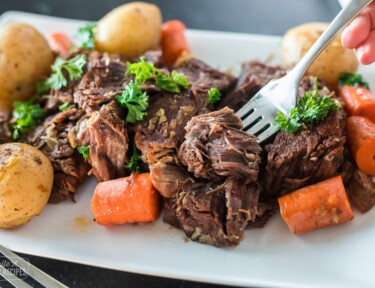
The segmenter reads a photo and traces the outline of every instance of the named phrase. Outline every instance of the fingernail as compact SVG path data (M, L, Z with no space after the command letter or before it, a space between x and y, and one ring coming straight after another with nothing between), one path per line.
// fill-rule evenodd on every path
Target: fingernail
M356 49L356 54L359 61L360 62L362 62L362 59L365 52L365 48L363 47L359 47L361 48Z

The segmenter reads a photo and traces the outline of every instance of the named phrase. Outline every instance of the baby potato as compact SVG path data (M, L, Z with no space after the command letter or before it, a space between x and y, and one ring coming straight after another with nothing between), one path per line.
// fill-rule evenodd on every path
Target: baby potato
M162 20L160 11L158 7L152 4L141 2L132 2L118 7L107 14L98 23L94 35L96 49L103 52L119 53L127 57L136 57L141 55L148 50L154 49L158 46L160 38L160 29Z
M26 144L16 143L0 144L0 228L13 228L28 222L35 216L40 214L47 203L52 189L54 175L52 166L49 160L41 151L36 148Z
M50 70L50 66L53 64L54 58L53 54L45 38L34 28L28 24L20 23L12 23L0 28L0 102L4 105L10 106L13 101L24 101L29 99L32 95L35 89L36 82L42 80L44 76L48 76Z
M353 51L342 46L341 41L341 34L335 38L313 63L308 70L307 74L315 76L325 81L330 87L335 89L337 85L339 76L341 72L355 73L358 68L358 61ZM289 66L294 66L298 62L314 43L324 31L328 27L328 23L307 23L291 29L287 31L282 40L281 47L281 58L284 65Z

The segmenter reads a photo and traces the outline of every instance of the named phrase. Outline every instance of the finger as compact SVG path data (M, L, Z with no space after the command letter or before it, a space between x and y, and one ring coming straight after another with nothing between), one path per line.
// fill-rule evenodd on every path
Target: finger
M360 46L356 51L357 57L360 63L366 65L370 64L374 62L375 62L375 30L372 30L369 35L368 37Z
M342 42L343 46L352 49L356 48L363 42L367 39L370 33L371 27L371 22L370 15L367 13L363 13L356 17L345 29L342 35Z

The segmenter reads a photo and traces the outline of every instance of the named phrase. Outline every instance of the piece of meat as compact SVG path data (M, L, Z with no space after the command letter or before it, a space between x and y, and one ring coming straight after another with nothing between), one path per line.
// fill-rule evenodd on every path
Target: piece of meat
M129 141L127 132L123 119L123 112L113 100L111 103L103 105L99 111L93 112L90 118L86 117L77 123L70 133L69 138L72 146L89 146L89 156L87 160L92 167L89 174L94 174L99 182L119 178L125 176L125 172L124 165L128 162L127 155Z
M192 185L186 185L177 199L175 211L180 226L188 237L195 241L221 247L230 247L238 245L241 240L248 221L254 221L256 216L257 204L259 193L257 184L253 183L245 185L243 182L233 178L227 178L223 183L219 184L211 182L196 183ZM174 219L172 217L163 220ZM171 225L176 224L172 221Z
M264 191L267 195L276 196L291 192L297 189L326 179L337 175L339 167L343 164L344 158L344 146L346 139L345 134L345 115L341 109L336 112L331 112L329 116L323 121L316 125L309 127L309 129L301 130L293 134L286 132L278 132L273 143L265 146L266 156L267 162L263 174Z
M372 177L357 169L354 173L353 177L348 185L347 192L349 196L351 203L359 209L363 213L369 211L375 204L375 184L373 181Z
M224 91L233 83L234 78L228 75L211 68L199 60L189 59L175 70L182 73L189 79L190 87L179 94L168 93L152 86L153 84L140 87L150 93L148 115L141 121L136 123L134 127L135 135L135 140L137 148L141 150L144 156L146 161L152 164L158 160L157 156L165 150L174 149L178 149L183 140L185 133L184 128L188 121L194 116L204 111L207 104L208 92L210 88L215 87Z
M121 61L119 57L115 55L110 55L106 53L101 54L95 51L93 51L88 58L87 71L79 83L75 88L74 97L74 102L77 103L80 108L86 111L89 115L93 112L99 110L102 104L107 103L113 100L115 95L121 94L126 85L125 80L126 80L125 75L126 67L125 63Z
M242 70L238 79L236 86L232 92L230 93L220 102L219 107L220 108L227 106L235 110L235 111L242 107L245 103L249 100L264 86L270 81L276 79L283 77L286 73L286 69L280 66L274 66L259 62L260 61L250 61L242 64Z
M69 131L73 128L77 119L83 115L82 111L73 106L67 110L50 116L45 119L43 123L28 131L22 138L24 142L40 149L48 158L51 162L54 169L55 175L54 183L49 202L57 203L63 200L69 199L74 201L74 196L78 186L85 178L90 167L78 152L74 148L70 146L68 135Z
M10 120L11 120L11 111L7 109L0 109L0 144L2 144L7 143L12 141L12 136Z
M242 124L239 118L228 107L221 110L194 117L187 125L185 139L180 148L178 153L178 157L182 164L188 167L188 171L194 173L195 177L209 179L213 180L218 177L233 177L241 179L244 183L248 183L256 181L258 176L261 148L257 142L256 137L240 130Z

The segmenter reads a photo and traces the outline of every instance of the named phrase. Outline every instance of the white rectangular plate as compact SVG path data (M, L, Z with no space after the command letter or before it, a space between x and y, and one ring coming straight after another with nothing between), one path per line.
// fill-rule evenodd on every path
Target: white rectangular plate
M375 287L374 263L375 255L375 209L363 215L357 211L354 220L345 225L325 229L301 236L294 236L282 221L279 215L275 215L264 229L246 231L246 236L238 248L232 249L220 249L186 240L182 231L171 228L160 220L153 225L123 226L105 228L94 223L90 207L90 200L96 184L95 180L91 179L81 186L76 204L67 202L56 205L48 205L41 215L26 225L17 229L0 231L0 243L19 252L119 270L183 279L242 286L271 287ZM272 55L274 63L278 62L279 37L198 31L189 30L187 35L192 51L196 56L213 66L223 70L232 69L238 74L241 61L253 59L265 60ZM30 23L44 33L62 31L72 35L83 22L17 12L8 12L1 17L0 24L19 21ZM368 80L375 80L375 67L371 66L361 70Z

